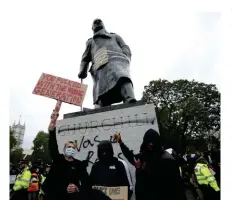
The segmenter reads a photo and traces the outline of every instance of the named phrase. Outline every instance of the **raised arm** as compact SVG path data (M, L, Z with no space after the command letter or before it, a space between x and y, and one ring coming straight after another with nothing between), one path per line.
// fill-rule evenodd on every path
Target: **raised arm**
M85 165L84 165L82 161L81 166L81 189L85 191L86 192L87 192L91 189L92 185L91 186L90 178Z
M48 129L49 133L49 148L51 157L53 161L57 159L60 154L59 153L56 137L56 128L55 126L56 122L53 126L53 124L50 124ZM54 111L51 117L51 120L57 120L57 119L59 115L59 114Z
M119 134L115 134L114 137L114 138L119 144L123 154L130 163L135 166L135 155L134 155L132 150L131 150L123 143L121 138L120 133Z

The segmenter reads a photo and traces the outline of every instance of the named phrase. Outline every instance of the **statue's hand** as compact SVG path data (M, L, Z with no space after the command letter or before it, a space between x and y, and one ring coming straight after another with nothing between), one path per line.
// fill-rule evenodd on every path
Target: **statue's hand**
M87 77L87 73L83 72L85 73L81 72L78 74L78 77L81 79L85 79Z

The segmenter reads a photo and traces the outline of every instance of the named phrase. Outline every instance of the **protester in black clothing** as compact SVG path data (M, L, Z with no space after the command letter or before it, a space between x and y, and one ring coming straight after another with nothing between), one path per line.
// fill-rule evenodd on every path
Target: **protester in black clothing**
M216 173L215 176L216 179L219 185L220 185L220 151L218 150L216 150L209 145L208 146L208 150L203 153L204 157L210 166L214 171Z
M10 164L10 193L12 190L14 185L15 179L19 172L19 170L17 170L17 169L11 162Z
M64 155L59 153L58 148L56 137L55 127L50 125L49 130L49 146L51 157L53 161L50 171L44 183L42 188L44 192L47 196L47 199L52 200L69 200L73 199L77 200L80 193L85 192L90 188L88 173L87 172L81 161L74 158L75 153L76 149L75 143L71 141L66 143L64 147ZM56 116L52 115L52 117L57 117Z
M128 198L129 200L133 192L133 189L132 182L128 167L126 163L119 159L113 156L114 154L112 145L110 141L104 140L106 141L101 141L98 146L98 157L99 161L95 162L92 168L90 176L91 182L92 185L101 186L113 187L120 186L128 186Z
M44 177L48 177L47 176L51 168L51 165L50 164L46 164L46 167L43 174Z
M135 166L136 170L136 184L135 188L136 200L149 200L153 199L160 200L184 200L184 195L183 191L181 187L180 178L180 174L177 163L173 157L167 152L163 150L161 139L158 133L154 129L150 129L144 134L143 142L140 149L140 154L134 155L132 151L129 150L127 146L123 143L119 134L115 135L115 139L120 143L120 146L124 156L126 157L131 164Z

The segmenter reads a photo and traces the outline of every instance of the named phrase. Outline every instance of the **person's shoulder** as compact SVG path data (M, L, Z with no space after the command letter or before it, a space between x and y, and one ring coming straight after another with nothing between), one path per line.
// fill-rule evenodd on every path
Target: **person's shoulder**
M74 161L75 164L78 165L83 165L84 163L85 162L75 158Z
M57 163L62 163L66 161L63 154L57 154L57 155L53 161L53 166L54 164L57 165Z
M113 37L117 37L115 38L120 37L118 34L112 32L108 33Z
M100 163L99 159L98 161L94 162L92 166L91 171L94 171L92 170L97 171L98 171L99 168L102 168L103 165L101 161Z
M161 158L167 160L171 160L175 161L174 157L169 153L165 151L164 151Z
M98 166L102 164L102 162L101 162L98 160L94 162L92 166L93 167L94 167Z
M116 163L117 162L122 165L126 167L127 165L126 161L123 160L119 158L115 158L117 159Z
M114 164L119 167L128 168L128 167L127 163L123 160L118 158L114 158Z

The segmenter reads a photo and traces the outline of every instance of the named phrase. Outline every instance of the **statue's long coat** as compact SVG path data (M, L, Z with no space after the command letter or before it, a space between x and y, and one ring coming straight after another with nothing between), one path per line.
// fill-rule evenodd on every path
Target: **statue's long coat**
M120 91L118 90L112 90L117 87L118 89L119 80L126 79L131 82L129 68L131 57L131 52L128 45L126 45L122 38L118 35L113 33L108 33L103 29L98 32L91 38L87 41L86 45L86 49L82 57L81 65L80 69L80 73L87 73L90 61L92 65L89 71L92 76L94 84L93 89L93 100L95 105L101 95L108 93L110 91ZM117 99L114 99L115 103L122 101L120 94L117 94ZM106 52L103 56L101 52Z

